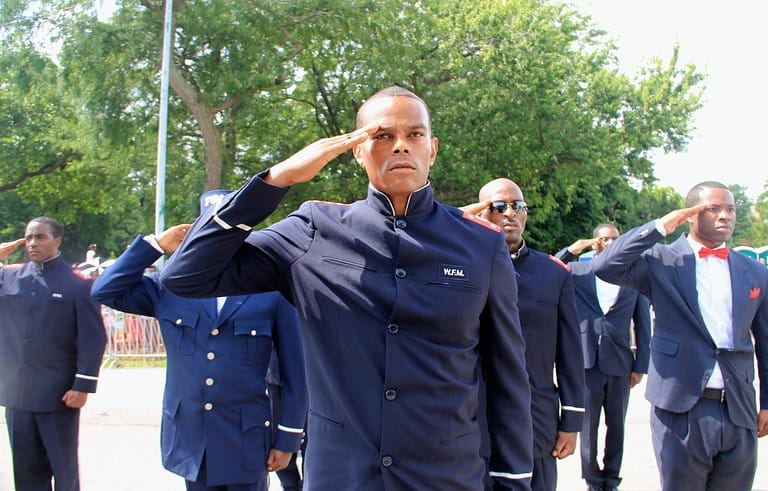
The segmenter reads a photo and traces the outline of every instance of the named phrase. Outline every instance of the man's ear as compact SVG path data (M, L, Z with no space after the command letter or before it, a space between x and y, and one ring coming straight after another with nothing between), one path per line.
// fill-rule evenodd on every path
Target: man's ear
M362 147L360 144L356 144L352 149L354 157L358 164L362 167L364 167L364 161L362 155Z
M434 164L438 150L438 138L436 137L432 137L432 149L430 155L430 167Z

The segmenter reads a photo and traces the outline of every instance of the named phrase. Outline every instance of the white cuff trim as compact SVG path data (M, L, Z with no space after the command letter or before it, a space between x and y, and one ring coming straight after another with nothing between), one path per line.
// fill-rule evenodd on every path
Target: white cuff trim
M231 229L233 227L221 219L219 217L217 213L215 212L213 216L213 220L220 226L224 229L227 230Z
M81 374L76 374L75 377L77 378L95 381L99 380L97 376L92 376Z
M213 219L216 223L224 229L228 230L233 228L233 226L229 224L223 220L219 217L217 212L214 212ZM244 224L236 224L235 227L248 232L252 231L252 227Z
M585 412L585 408L581 407L567 406L562 406L562 409L565 411L569 411L583 413Z
M299 434L304 432L303 428L297 428L289 427L279 424L278 425L278 429L289 433L295 433Z
M520 473L513 474L513 473L498 472L490 471L489 474L490 477L497 477L509 479L514 480L527 479L532 477L532 472Z

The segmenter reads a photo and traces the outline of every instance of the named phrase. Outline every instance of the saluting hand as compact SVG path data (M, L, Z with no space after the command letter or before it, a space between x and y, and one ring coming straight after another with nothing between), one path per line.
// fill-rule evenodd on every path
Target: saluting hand
M156 240L165 253L170 254L174 252L181 243L192 224L180 224L171 227L156 236Z
M567 250L573 255L579 255L585 250L590 247L594 247L597 241L596 237L589 239L579 239L575 241L575 242L568 246Z
M489 208L492 202L491 200L485 200L483 201L466 205L458 208L465 212L482 218L486 218L485 213Z
M20 245L25 243L25 238L21 238L14 241L2 243L0 243L0 261L4 261L9 257L11 253L15 251Z
M679 226L687 222L688 219L704 211L708 205L707 203L700 203L692 207L674 210L666 214L660 219L668 235L675 231Z
M351 149L356 145L365 141L369 136L378 131L379 123L374 122L352 132L332 137L321 139L309 145L285 160L272 167L266 177L264 182L281 187L287 187L294 184L308 181L315 177L331 160Z

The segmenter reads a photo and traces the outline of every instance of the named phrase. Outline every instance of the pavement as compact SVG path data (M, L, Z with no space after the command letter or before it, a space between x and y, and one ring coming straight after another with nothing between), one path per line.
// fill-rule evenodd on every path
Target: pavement
M90 396L81 416L80 447L81 487L83 491L184 491L184 480L162 468L159 447L159 429L162 395L165 376L164 368L115 368L102 370L98 391ZM632 389L627 419L622 491L655 491L660 489L650 438L649 421L650 407L643 397L644 385ZM559 462L558 491L572 491L586 489L580 474L580 464L577 450L575 454ZM0 425L0 491L13 491L10 453L6 436L5 418L1 417ZM764 465L768 454L768 437L759 439L758 461L764 464L759 466L752 491L768 491L768 466ZM278 480L273 475L270 481L270 491L281 491Z

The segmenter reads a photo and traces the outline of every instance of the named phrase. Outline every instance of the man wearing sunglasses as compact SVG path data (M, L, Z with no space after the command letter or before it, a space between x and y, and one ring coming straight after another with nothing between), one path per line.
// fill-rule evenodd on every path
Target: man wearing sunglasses
M592 269L593 261L572 261L590 246L599 256L620 234L613 224L603 223L594 228L592 239L579 239L556 254L558 258L569 263L574 280L577 307L579 315L586 384L586 409L580 447L582 466L582 477L586 480L589 491L613 491L618 489L624 445L625 421L628 406L630 389L638 384L647 371L649 360L649 342L651 330L650 307L648 299L633 289L608 283L596 277ZM605 415L605 438L602 470L598 461L598 437L601 412ZM636 348L633 353L631 334L633 330Z
M462 208L497 225L502 229L516 273L519 313L526 346L526 364L531 387L531 406L534 440L534 468L531 486L534 491L555 491L557 482L557 459L562 459L574 453L578 432L581 428L584 409L584 375L582 355L579 349L579 328L574 296L573 281L566 265L552 256L529 248L523 237L528 215L528 208L519 185L508 179L500 178L487 183L479 191L479 202ZM553 380L553 369L556 375L556 386Z

